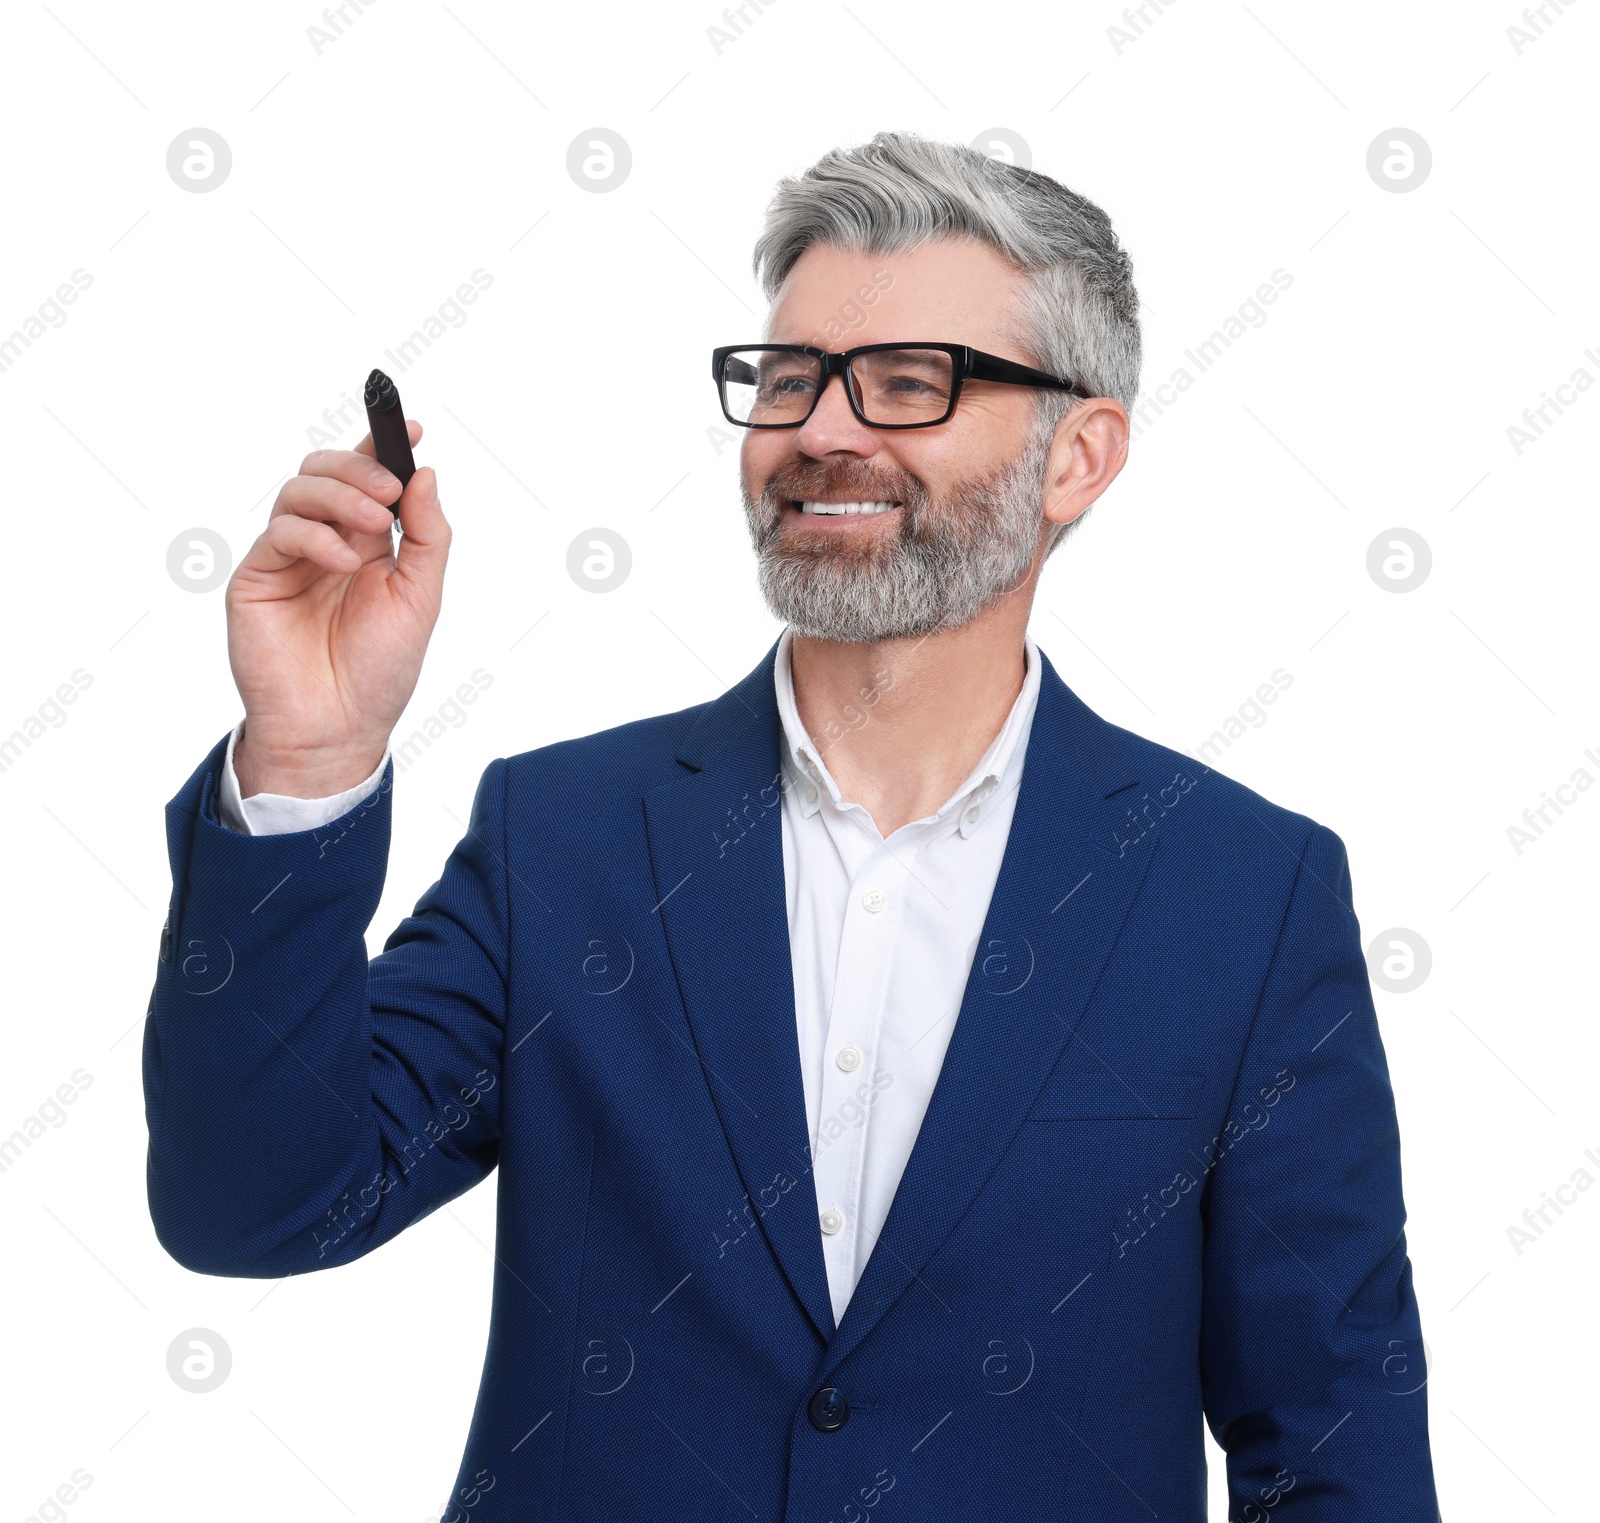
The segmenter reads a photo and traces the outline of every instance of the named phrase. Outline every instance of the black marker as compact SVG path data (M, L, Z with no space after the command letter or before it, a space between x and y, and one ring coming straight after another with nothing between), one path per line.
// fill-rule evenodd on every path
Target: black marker
M399 479L403 491L416 470L403 411L397 390L392 380L379 369L373 369L366 382L364 400L377 461ZM399 515L399 497L390 507L397 520Z

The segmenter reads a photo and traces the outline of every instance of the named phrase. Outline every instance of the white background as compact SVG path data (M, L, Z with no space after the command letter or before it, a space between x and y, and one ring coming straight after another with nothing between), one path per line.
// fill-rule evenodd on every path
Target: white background
M162 807L241 713L225 657L223 593L187 591L166 571L169 546L202 527L243 555L318 419L479 268L493 279L467 317L397 377L456 531L442 615L405 731L483 668L493 685L397 782L389 886L368 938L373 952L440 871L489 759L712 698L754 666L779 631L758 597L730 447L717 448L709 348L760 335L749 251L776 178L886 126L967 142L997 125L1022 135L1039 167L1104 205L1137 264L1151 387L1281 268L1293 285L1136 443L1125 471L1044 576L1032 630L1071 686L1105 718L1191 753L1281 667L1293 684L1213 765L1344 837L1364 936L1404 927L1431 947L1432 974L1410 994L1375 993L1397 1096L1442 1512L1449 1521L1592 1517L1597 1190L1583 1194L1518 1254L1506 1230L1600 1152L1594 1093L1593 858L1600 792L1588 790L1518 853L1506 829L1600 752L1593 666L1596 393L1586 392L1519 454L1506 430L1581 366L1600 379L1600 310L1593 296L1596 10L1578 5L1518 50L1509 3L1173 4L1118 49L1113 3L936 9L910 0L780 0L717 51L714 1L551 7L380 0L317 52L312 3L194 6L57 1L7 12L1 334L21 325L76 268L93 283L0 377L7 562L0 737L21 726L80 667L93 682L1 775L9 989L0 1137L23 1125L78 1068L93 1081L0 1176L6 1250L0 1519L26 1518L80 1466L93 1477L66 1516L427 1520L449 1494L473 1405L487 1325L494 1199L488 1183L349 1268L275 1284L192 1275L164 1256L147 1218L140 1044L169 886ZM209 1396L181 1390L165 1369L171 1340L197 1326L227 1340L234 1370ZM187 194L166 173L168 144L194 126L222 134L234 163L220 187ZM567 146L594 126L622 134L634 159L625 183L595 195L568 177ZM1368 145L1396 126L1422 134L1434 163L1422 186L1393 194L1368 176ZM574 584L566 549L593 526L624 536L633 572L604 596ZM1386 591L1367 572L1368 545L1398 527L1427 541L1433 571L1415 591ZM650 361L647 416L626 416L607 352ZM1212 1450L1213 1517L1223 1518L1220 1452Z

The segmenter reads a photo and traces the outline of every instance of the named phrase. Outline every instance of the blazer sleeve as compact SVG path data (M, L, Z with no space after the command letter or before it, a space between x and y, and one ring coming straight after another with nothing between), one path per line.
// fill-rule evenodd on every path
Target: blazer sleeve
M147 1190L156 1237L174 1259L197 1273L272 1278L338 1265L363 1255L482 1180L497 1164L509 936L504 834L507 762L493 760L479 782L467 830L435 881L370 962L364 936L382 892L390 839L393 762L376 790L327 826L256 838L219 825L214 809L226 740L217 745L165 810L173 888L144 1035L142 1070L148 1135Z
M1427 1425L1426 1359L1406 1247L1397 1119L1355 914L1345 847L1337 835L1318 824L1306 839L1223 1129L1214 1143L1202 1209L1205 1221L1201 1365L1206 1421L1225 1454L1233 1523L1391 1523L1398 1518L1430 1523L1438 1517Z

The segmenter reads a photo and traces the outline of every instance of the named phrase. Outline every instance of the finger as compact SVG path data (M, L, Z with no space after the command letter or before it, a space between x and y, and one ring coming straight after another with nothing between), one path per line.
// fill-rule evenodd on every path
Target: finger
M451 528L444 516L439 500L436 474L432 467L420 467L412 478L400 500L400 522L402 534L396 553L396 574L429 605L438 603L451 537Z
M423 432L422 425L415 420L407 419L407 430L410 444L414 447L419 441ZM356 446L357 451L364 454L370 458L376 456L370 431Z
M365 492L381 505L396 501L400 492L400 484L397 478L370 455L354 451L332 450L317 450L307 455L301 463L300 472L302 476L326 477L344 482Z
M280 571L298 561L306 560L334 573L351 574L363 564L363 557L330 525L288 514L273 518L248 553L243 564L257 571L268 572Z
M343 524L362 533L381 534L390 530L394 520L390 509L367 492L334 477L317 475L302 475L291 478L281 490L269 517L276 518L287 514L309 519ZM398 485L392 477L387 477L390 496ZM381 486L373 482L371 491L380 491Z

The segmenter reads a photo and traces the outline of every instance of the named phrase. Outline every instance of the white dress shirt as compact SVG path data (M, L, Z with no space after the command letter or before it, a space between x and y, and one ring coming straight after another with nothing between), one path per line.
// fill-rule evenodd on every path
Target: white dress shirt
M244 730L245 720L241 719L229 736L219 787L218 812L221 823L241 834L264 835L311 830L340 818L378 788L392 753L389 744L375 770L363 783L337 794L319 798L303 798L262 792L243 800L233 763L234 750Z
M845 801L801 723L794 696L790 656L793 629L785 628L776 651L775 678L783 771L782 843L799 1049L822 1245L836 1324L843 1313L877 1240L924 1116L950 1040L1008 837L1040 681L1039 649L1025 633L1025 680L1012 709L984 755L942 808L883 837L864 806ZM219 815L226 825L245 834L271 834L316 828L340 817L379 786L390 751L363 784L322 800L262 793L242 800L231 760L243 720L229 740L220 786ZM831 724L837 736L871 723L877 700L864 700ZM818 738L827 739L831 721L820 718Z

